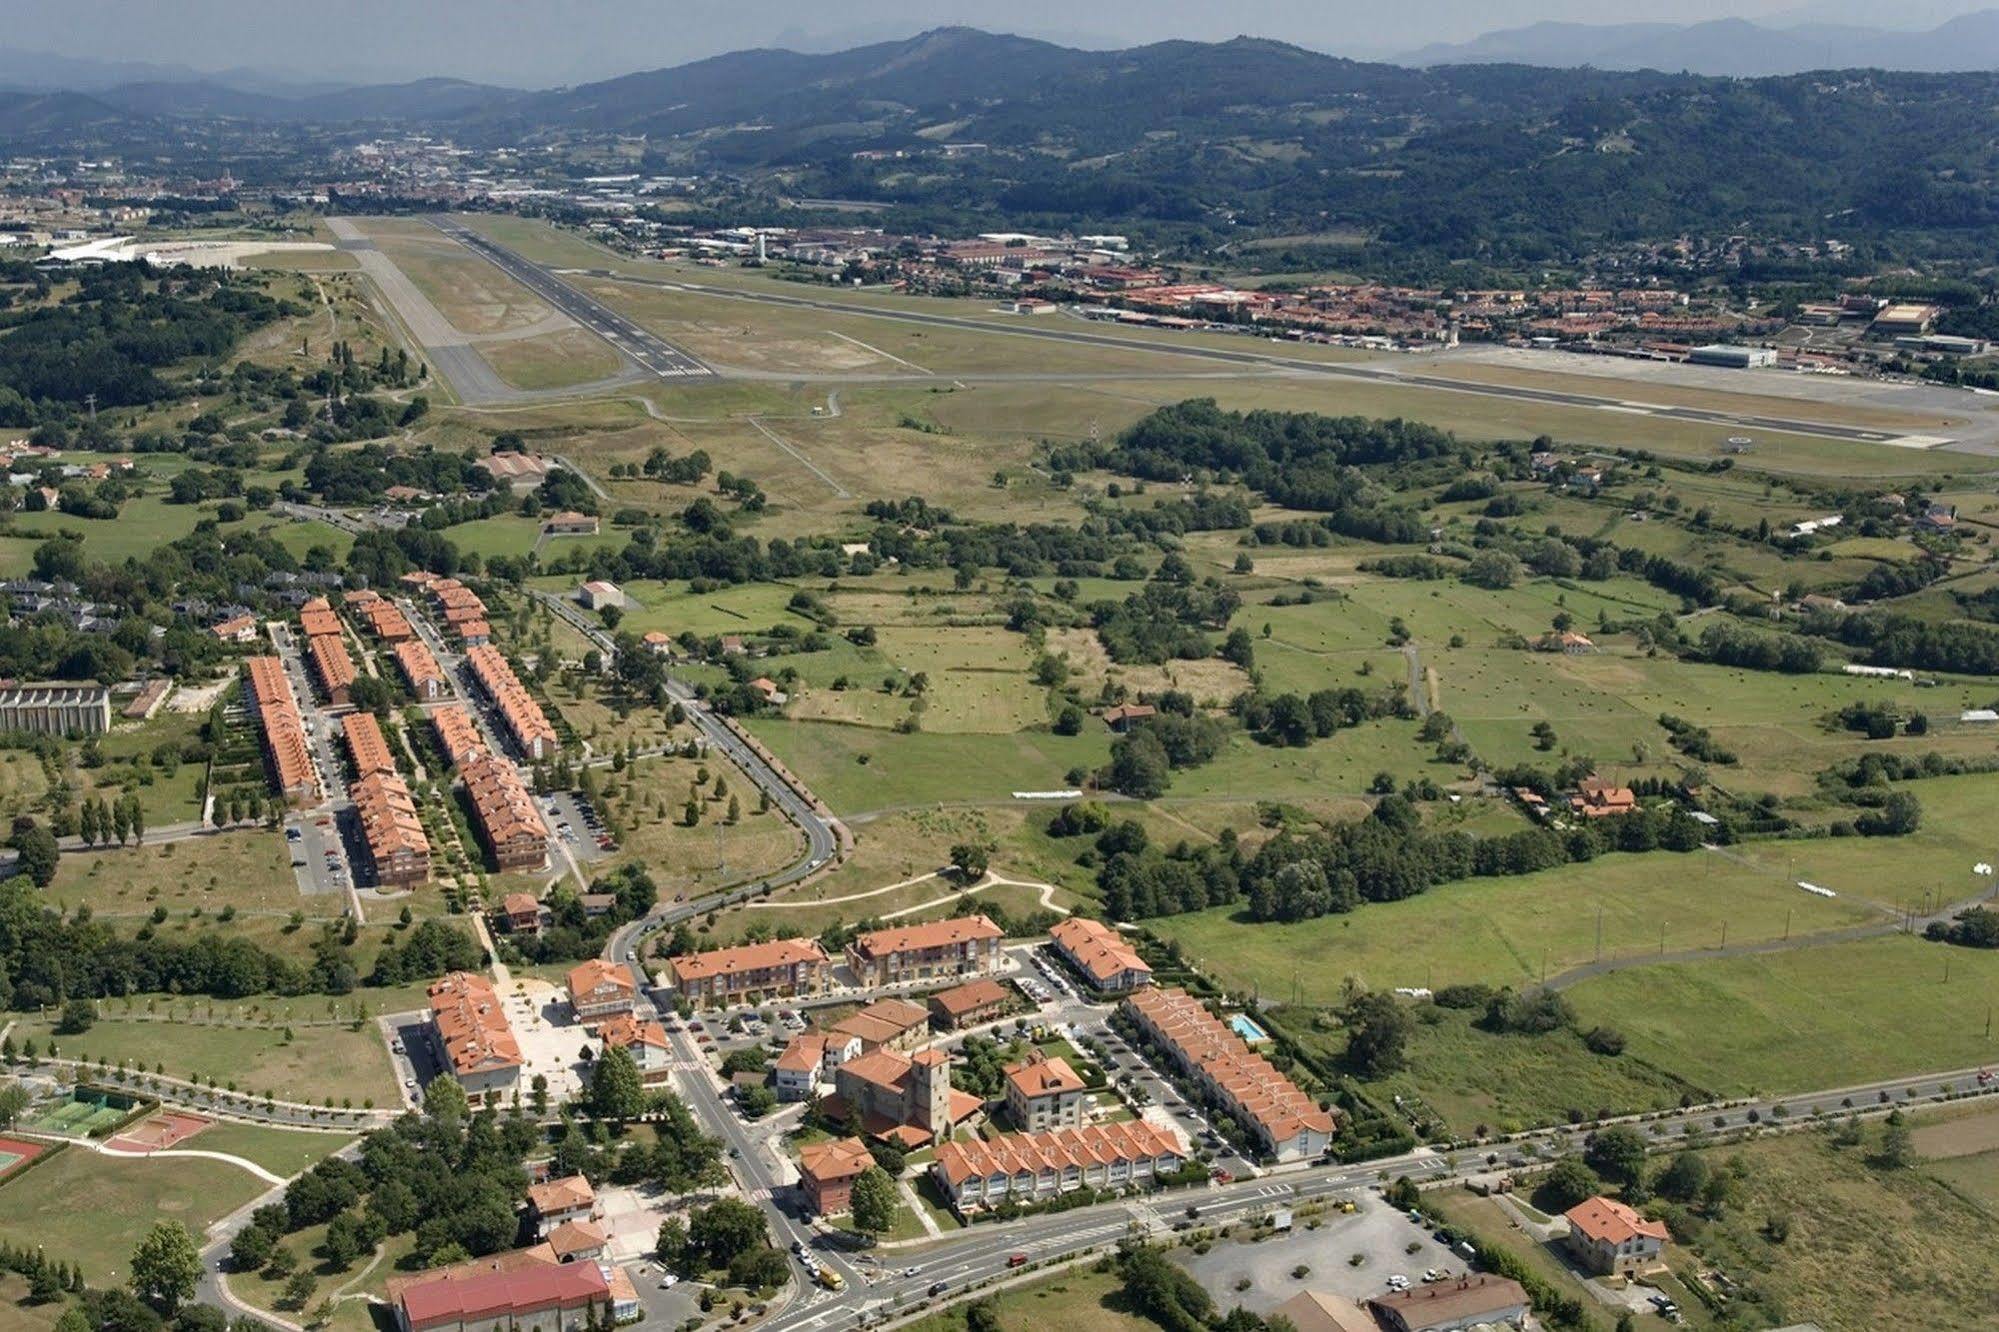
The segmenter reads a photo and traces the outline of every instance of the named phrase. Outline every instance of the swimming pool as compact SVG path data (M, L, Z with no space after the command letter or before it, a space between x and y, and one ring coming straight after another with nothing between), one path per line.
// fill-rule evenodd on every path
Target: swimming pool
M1247 1043L1254 1044L1269 1040L1268 1033L1258 1024L1246 1014L1238 1013L1229 1019L1230 1028Z

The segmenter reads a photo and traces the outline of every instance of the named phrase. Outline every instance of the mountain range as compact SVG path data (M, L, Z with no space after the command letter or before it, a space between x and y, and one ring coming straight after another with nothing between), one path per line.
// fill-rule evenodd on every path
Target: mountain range
M1949 72L1999 69L1999 10L1983 10L1952 19L1924 32L1828 23L1806 23L1778 28L1733 17L1686 25L1662 23L1593 24L1546 22L1491 32L1464 43L1430 45L1394 58L1396 63L1417 66L1505 63L1557 68L1590 67L1617 70L1648 69L1733 77L1754 77L1831 70L1873 68L1915 72Z

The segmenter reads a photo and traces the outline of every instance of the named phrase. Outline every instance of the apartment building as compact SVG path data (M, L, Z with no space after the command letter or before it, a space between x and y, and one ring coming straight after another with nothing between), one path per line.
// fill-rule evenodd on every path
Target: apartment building
M438 709L431 714L432 727L441 752L452 767L461 769L470 758L486 751L485 739L468 712L462 706L450 705Z
M571 1007L579 1021L587 1025L610 1018L631 1016L638 996L637 986L628 968L599 958L592 958L571 969L566 978Z
M597 1200L593 1187L585 1176L579 1174L549 1179L529 1186L526 1198L529 1222L538 1238L544 1238L557 1227L566 1223L591 1220L597 1213Z
M1051 940L1058 953L1079 970L1100 991L1120 993L1132 991L1151 983L1151 970L1134 949L1116 930L1100 921L1072 916L1057 923L1050 931Z
M983 1140L953 1141L939 1145L931 1168L933 1177L959 1212L989 1208L1009 1200L1023 1204L1039 1202L1085 1187L1100 1190L1147 1187L1181 1169L1186 1159L1184 1147L1169 1131L1141 1120L1036 1132L1000 1134Z
M447 693L446 679L434 656L421 641L411 636L395 643L392 650L400 672L411 693L421 701L432 701L442 697Z
M328 635L316 635L308 639L307 660L311 666L314 678L330 705L343 706L350 701L350 689L356 678L356 670L342 638L336 633Z
M470 1096L509 1091L517 1085L524 1058L495 988L484 976L469 972L452 972L428 988L433 1034L445 1066Z
M349 790L361 828L364 846L376 886L387 888L413 888L429 881L431 874L431 850L416 804L403 778L393 771L371 770L351 784Z
M806 1145L799 1150L800 1186L813 1216L838 1214L849 1210L853 1182L876 1164L864 1141L858 1138L846 1137Z
M392 645L414 639L414 631L399 607L389 600L376 596L357 603L354 595L350 594L347 600L348 609L356 614L369 634Z
M1001 1016L1012 1001L1013 993L1005 983L989 978L984 978L929 995L927 1003L933 1022L940 1027L963 1029Z
M1017 1129L1036 1132L1061 1127L1076 1127L1082 1124L1088 1097L1085 1082L1062 1057L1049 1057L1037 1048L1024 1059L1005 1068L1004 1100L1012 1123Z
M275 656L255 656L244 659L245 697L256 716L267 767L275 790L291 805L315 804L320 797L320 784L302 718L281 659Z
M817 1088L826 1070L862 1053L858 1039L809 1030L793 1037L773 1065L773 1086L780 1100L794 1101L807 1099Z
M0 687L0 731L21 732L59 736L103 734L110 726L110 689L98 684L58 682Z
M860 985L875 986L940 978L985 975L999 968L1004 931L983 914L875 931L857 936L846 948L846 958Z
M1222 1106L1266 1152L1282 1162L1316 1157L1327 1148L1334 1128L1334 1116L1261 1056L1254 1053L1230 1028L1183 989L1144 989L1126 996L1121 1009L1210 1100Z
M537 1329L541 1332L584 1332L610 1321L614 1297L604 1267L594 1262L559 1263L551 1256L548 1263L518 1270L485 1272L460 1277L438 1276L411 1282L392 1296L400 1332L508 1332L515 1329Z
M829 1035L856 1040L863 1054L882 1047L905 1052L926 1043L930 1035L929 1012L925 1006L895 998L884 998L873 1002L842 1019L828 1029Z
M628 1012L610 1018L595 1025L594 1031L604 1050L621 1049L630 1054L640 1071L643 1080L650 1084L666 1081L670 1071L671 1049L666 1031L659 1021L642 1019Z
M828 956L816 939L792 938L672 957L667 964L673 986L693 1006L732 1002L753 992L767 998L815 994L825 990Z
M469 648L465 659L481 689L497 709L505 726L522 753L531 759L538 760L552 755L559 745L555 730L499 650L487 644Z
M480 749L460 766L476 830L494 865L501 870L539 867L547 860L548 832L532 797L511 763Z

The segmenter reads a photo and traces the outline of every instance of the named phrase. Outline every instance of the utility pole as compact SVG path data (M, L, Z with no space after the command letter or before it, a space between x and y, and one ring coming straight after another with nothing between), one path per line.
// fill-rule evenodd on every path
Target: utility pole
M1599 904L1596 920L1595 960L1599 962L1602 960L1602 943L1603 909Z
M93 392L85 395L85 400L90 412L90 418L93 423L97 420L97 395Z

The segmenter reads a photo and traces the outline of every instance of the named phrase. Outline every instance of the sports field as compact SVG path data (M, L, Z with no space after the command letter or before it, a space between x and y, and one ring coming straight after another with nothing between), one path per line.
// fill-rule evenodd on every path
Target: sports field
M4 1180L14 1170L25 1162L33 1159L47 1150L47 1144L9 1135L0 1136L0 1180Z
M131 1112L131 1103L121 1106L108 1103L104 1096L85 1093L74 1093L55 1106L24 1122L22 1127L31 1132L62 1136L87 1136L96 1130L116 1123Z

